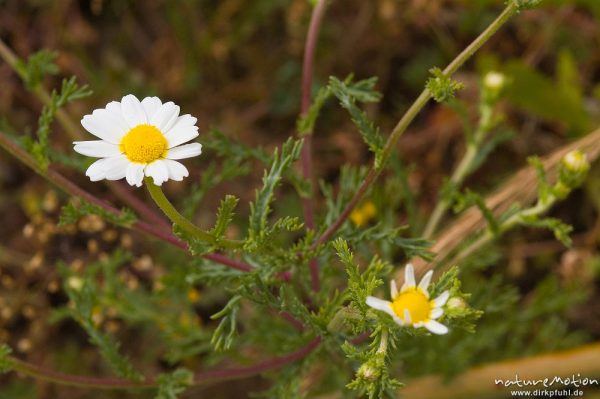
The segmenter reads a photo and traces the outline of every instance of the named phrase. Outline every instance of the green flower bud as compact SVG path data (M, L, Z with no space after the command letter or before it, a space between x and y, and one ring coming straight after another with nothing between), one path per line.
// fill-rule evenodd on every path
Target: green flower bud
M566 154L561 160L559 167L559 181L555 187L556 189L561 184L570 189L576 188L581 185L586 176L588 171L589 171L590 165L585 154L577 149Z
M371 363L372 362L367 362L362 365L361 366L357 372L357 377L360 379L368 381L376 381L380 376L380 370L369 363Z
M75 276L72 276L67 279L67 283L68 287L75 291L81 291L84 285L84 280L80 278Z
M467 305L463 299L459 297L453 297L448 300L446 307L450 310L464 309L468 306Z
M483 98L486 103L493 103L497 101L507 83L507 79L505 75L499 72L494 71L490 71L483 77L482 86L482 94Z
M543 0L512 0L514 3L517 9L517 11L523 11L521 10L531 9L539 5L542 1Z

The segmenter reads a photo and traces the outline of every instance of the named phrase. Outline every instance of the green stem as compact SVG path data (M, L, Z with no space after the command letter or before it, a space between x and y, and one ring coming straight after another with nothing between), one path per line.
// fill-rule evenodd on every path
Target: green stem
M558 199L556 196L553 195L545 201L538 201L536 205L530 208L521 211L511 216L500 225L498 233L494 234L490 229L486 229L482 235L453 257L450 262L443 262L447 264L455 264L465 259L481 248L495 239L500 235L522 223L525 218L542 215L549 210Z
M387 329L388 328L383 328L382 330L380 342L379 347L377 351L378 354L384 354L387 352L389 333Z
M145 185L151 197L156 204L171 221L176 225L199 240L206 241L212 244L228 248L239 248L243 245L241 241L224 239L218 240L211 234L197 227L180 213L176 209L167 198L162 190L159 186L155 185L151 178L147 177L145 179Z
M477 148L473 145L469 144L464 156L457 167L450 180L450 184L458 188L468 173L467 173L477 153ZM431 238L431 237L436 230L444 214L450 205L450 201L446 198L441 198L432 212L430 219L428 221L422 236L427 239Z
M400 137L405 131L410 124L431 98L431 94L428 89L424 89L423 91L403 116L393 130L387 140L382 151L381 166L376 169L373 163L365 179L359 187L340 215L316 241L311 248L315 248L319 245L328 241L341 226L348 217L354 208L366 193L371 185L379 176L384 166L388 160ZM466 48L443 70L444 74L448 76L452 75L478 50L497 32L499 28L507 22L517 11L517 7L512 0L499 16Z
M480 117L477 128L471 140L467 140L467 148L465 153L459 164L450 178L450 184L458 189L463 182L471 172L476 159L487 133L492 129L492 123L493 109L492 105L484 102L480 107ZM427 224L423 233L423 238L430 239L435 232L441 220L451 203L451 199L440 196L441 197L435 207Z

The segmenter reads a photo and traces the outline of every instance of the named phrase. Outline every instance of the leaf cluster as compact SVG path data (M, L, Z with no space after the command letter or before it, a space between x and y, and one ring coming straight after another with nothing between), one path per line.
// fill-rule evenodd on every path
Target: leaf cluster
M122 208L120 213L116 215L97 205L81 200L72 201L62 207L58 225L61 226L71 224L75 224L83 217L90 214L97 215L109 222L119 226L130 227L137 219L136 215L129 208Z
M382 163L384 140L378 127L368 118L367 114L358 107L356 103L378 102L382 96L373 89L377 81L376 77L356 82L352 81L353 77L349 76L346 80L342 81L334 77L330 77L329 86L329 90L337 97L340 102L341 106L347 110L369 149L375 156L375 168L378 169L382 167Z
M72 305L65 310L87 333L91 343L97 346L102 356L117 375L135 381L142 381L144 377L141 373L137 371L126 357L120 353L120 344L111 336L99 329L93 318L94 310L99 304L100 297L94 277L96 270L103 268L115 268L127 260L127 254L116 252L113 257L89 268L85 276L79 276L72 274L64 264L59 266L65 282L63 287L70 300Z
M426 88L431 94L435 101L440 102L444 102L454 98L455 92L463 88L465 86L448 76L439 68L431 68L430 73L434 76L429 78L426 84Z

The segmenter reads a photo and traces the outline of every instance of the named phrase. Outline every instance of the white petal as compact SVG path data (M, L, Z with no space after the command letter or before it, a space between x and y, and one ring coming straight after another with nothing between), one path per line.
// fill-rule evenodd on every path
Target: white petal
M425 328L426 328L431 332L435 334L442 335L448 333L448 328L442 324L434 320L430 320L424 324Z
M396 315L394 315L396 314L392 315L393 319L398 325L403 327L407 325L407 323L406 323Z
M368 296L366 300L366 304L374 309L382 311L394 317L397 317L394 312L391 306L391 302L379 299L379 298Z
M182 164L180 162L167 159L163 160L166 165L168 169L168 174L169 179L176 181L181 181L185 177L189 176L189 173L186 167Z
M413 265L409 263L409 264L406 265L405 270L405 281L401 289L401 293L402 292L408 289L415 288L416 286L414 271Z
M97 109L90 115L85 115L80 122L87 131L101 139L114 144L119 144L122 137L126 134L129 129L129 127L121 116L115 112L104 109Z
M142 105L146 114L148 120L150 120L162 104L162 103L158 97L145 97L141 102Z
M179 115L180 107L176 105L172 102L168 102L161 105L156 111L149 119L149 123L154 126L158 128L164 134L169 131L176 121Z
M90 177L90 181L98 181L104 179L106 176L106 172L110 166L112 161L115 160L112 158L104 158L96 161L89 166L86 172L86 176Z
M106 175L105 180L119 180L125 177L125 171L127 170L127 166L130 162L125 155L121 155L117 157L109 158L113 160L110 164L106 170Z
M430 270L424 275L419 284L418 287L425 295L428 299L429 298L428 287L431 280L433 274L433 270Z
M105 109L109 111L114 114L116 114L122 117L121 103L117 101L111 101L106 105Z
M121 101L121 109L123 117L128 124L130 128L136 127L137 125L149 123L147 117L143 107L139 100L135 96L130 94L123 97Z
M395 280L391 280L390 283L390 289L391 299L393 300L398 296L398 292L397 285Z
M442 316L444 312L442 308L435 308L431 310L429 318L433 320L437 319Z
M198 128L195 124L197 119L188 114L180 116L172 127L165 135L168 142L168 148L171 148L189 141L197 137L198 135Z
M412 318L408 309L404 309L404 320L406 323L410 323L412 322Z
M200 155L201 154L202 146L200 143L192 143L190 144L183 145L169 149L167 153L166 158L174 160L188 158Z
M449 297L449 291L444 291L444 292L434 299L433 304L434 302L434 307L440 307L444 305L447 301Z
M167 181L169 177L169 171L166 164L161 160L157 160L146 166L145 172L146 176L152 177L155 185L161 186L163 182Z
M101 140L95 141L82 141L74 142L74 151L86 156L102 158L108 157L112 157L120 155L121 153L118 145L114 144Z
M133 186L141 187L144 175L144 171L145 165L137 163L131 163L127 166L126 173L126 179L129 184Z

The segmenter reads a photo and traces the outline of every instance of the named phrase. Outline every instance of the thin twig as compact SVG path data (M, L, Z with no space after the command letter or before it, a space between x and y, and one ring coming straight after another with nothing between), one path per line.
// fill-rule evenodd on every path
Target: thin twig
M471 236L486 226L486 222L477 207L471 207L462 213L443 230L435 236L435 243L430 250L436 254L436 261L432 264L416 257L410 260L414 267L416 276L423 275L425 271L433 267L437 273L443 272L449 266L457 264L460 258L464 258L463 250L455 256L455 249ZM529 166L525 166L517 171L500 186L485 198L486 207L498 217L508 210L512 204L518 203L524 206L530 204L535 200L538 186L535 170ZM551 183L557 179L557 166L561 159L569 152L575 150L580 150L586 154L591 163L600 157L600 129L596 129L576 141L566 144L541 159ZM399 272L394 276L400 285L403 280L403 273ZM478 247L483 243L471 244Z
M157 388L157 381L153 378L149 378L142 382L138 382L117 378L100 378L76 375L59 372L23 361L12 356L7 359L14 371L39 380L43 380L58 384L75 387L103 389L109 390ZM226 381L245 378L263 373L267 371L276 370L286 365L297 361L307 356L318 347L321 341L321 337L316 337L305 346L291 353L262 361L250 366L233 368L219 369L196 373L192 385L196 386L209 384L222 381Z
M311 102L311 93L314 71L314 62L315 54L319 33L326 7L327 0L318 0L313 10L310 21L309 28L305 44L305 50L303 62L302 85L301 114L305 115L309 110ZM314 198L313 177L312 146L312 131L304 137L304 142L300 157L303 178L310 182L310 191L307 196L302 198L304 218L307 229L314 230L315 226ZM320 286L318 266L318 260L315 258L311 258L309 265L311 273L312 289L316 292L320 290Z
M396 145L396 143L416 116L423 108L432 96L428 89L424 89L412 105L406 112L392 131L386 142L382 151L381 163L381 167L377 169L374 164L370 167L367 176L346 206L337 219L315 242L312 247L313 249L329 240L346 220L354 208L367 192L373 182L378 178ZM492 35L514 15L516 11L516 6L514 2L510 2L501 14L465 49L444 69L443 73L447 76L451 76L482 46L490 39Z
M69 135L74 140L81 140L83 137L77 126L64 110L58 109L56 113L56 117ZM20 61L17 55L0 39L0 58L4 59L11 68L23 79L25 79L19 66ZM44 88L40 86L34 89L34 92L44 105L49 105L51 101L51 96Z
M97 206L114 215L119 216L121 212L108 203L96 197L78 186L55 170L49 167L47 171L41 170L36 161L26 152L14 143L4 134L0 131L0 146L44 178L65 192L73 196L81 198L90 203ZM171 233L159 227L155 226L143 221L139 220L132 224L131 228L150 235L175 246L183 250L187 250L186 244L180 240ZM254 269L251 265L235 260L230 259L221 254L206 254L205 258L242 271L250 271Z
M107 185L115 195L123 201L129 206L139 215L143 217L148 221L162 226L166 228L170 228L169 224L157 213L153 211L143 202L133 195L129 189L119 182L113 181L105 181ZM71 116L63 109L58 108L56 112L56 117L61 126L63 127L72 140L80 140L84 139L80 129ZM20 60L17 55L0 39L0 56L24 81L25 77L19 67ZM46 107L51 101L51 95L40 85L32 91Z

